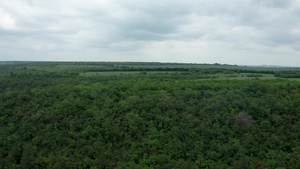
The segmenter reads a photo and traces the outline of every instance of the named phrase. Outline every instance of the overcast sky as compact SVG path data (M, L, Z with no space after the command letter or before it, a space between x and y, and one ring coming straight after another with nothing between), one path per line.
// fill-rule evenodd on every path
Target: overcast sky
M186 0L182 1L166 0L85 0L53 0L49 1L43 0L0 0L0 61L98 61L126 61L204 63L214 63L252 65L273 65L300 66L300 0Z

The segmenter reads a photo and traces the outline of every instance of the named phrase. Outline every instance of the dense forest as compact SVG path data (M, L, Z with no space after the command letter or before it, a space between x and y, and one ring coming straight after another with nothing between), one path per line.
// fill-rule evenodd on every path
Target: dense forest
M286 168L295 169L300 167L300 91L299 70L291 70L247 69L234 66L227 68L221 65L213 65L205 68L195 65L167 65L155 63L145 63L140 66L118 63L39 63L17 63L0 65L0 169L13 168L119 168L256 168ZM121 74L109 74L109 71L117 71ZM275 77L268 78L270 74Z

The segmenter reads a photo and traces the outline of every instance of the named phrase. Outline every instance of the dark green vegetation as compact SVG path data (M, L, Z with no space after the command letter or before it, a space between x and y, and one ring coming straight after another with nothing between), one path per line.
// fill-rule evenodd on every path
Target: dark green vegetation
M226 68L210 65L215 68L201 68L208 65L200 65L191 67L186 65L147 63L35 63L0 64L0 168L137 168L292 168L300 168L300 81L286 79L282 77L299 73L298 69L246 69L242 67Z

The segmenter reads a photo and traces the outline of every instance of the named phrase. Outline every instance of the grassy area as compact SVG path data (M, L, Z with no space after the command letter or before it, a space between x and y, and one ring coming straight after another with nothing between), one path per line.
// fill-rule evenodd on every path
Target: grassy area
M105 76L116 75L120 75L137 74L141 74L145 73L147 74L164 73L175 73L175 71L148 71L144 72L138 71L104 71L102 72L92 72L80 73L81 76Z
M241 73L239 74L228 74L230 75L223 74L219 74L216 76L220 78L233 79L256 79L254 78L263 79L271 79L278 78L273 76L275 75L271 74L261 74L245 73ZM251 75L259 75L256 77Z
M121 72L119 71L116 71L112 72L92 72L80 73L81 76L106 76L115 75L130 74L135 74L140 73L142 72L132 71L125 71Z

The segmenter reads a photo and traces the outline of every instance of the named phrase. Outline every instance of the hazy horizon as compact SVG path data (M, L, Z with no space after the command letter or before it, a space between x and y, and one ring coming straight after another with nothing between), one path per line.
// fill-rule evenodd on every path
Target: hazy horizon
M104 61L109 62L151 62L212 64L216 63L235 65L261 66L265 65L299 67L300 61L300 24L296 21L300 20L300 1L294 0L269 0L265 1L255 0L240 1L236 0L224 1L219 0L205 1L188 0L180 2L165 0L144 1L130 0L116 1L118 0L88 1L73 0L57 1L2 0L0 4L0 61L76 61L99 62Z

